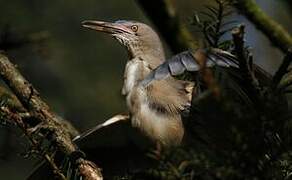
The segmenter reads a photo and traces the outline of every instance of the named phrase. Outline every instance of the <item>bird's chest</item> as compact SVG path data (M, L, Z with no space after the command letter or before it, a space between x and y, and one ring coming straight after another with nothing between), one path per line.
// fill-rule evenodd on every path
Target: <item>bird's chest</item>
M127 103L129 110L131 114L131 120L132 126L137 128L153 142L156 143L158 142L160 145L167 146L179 145L181 143L184 131L181 119L179 114L166 114L158 112L151 106L148 97L147 99L147 94L146 89L142 89L138 87L134 88L127 97Z
M147 66L143 61L139 60L132 60L127 62L124 73L124 85L122 90L122 94L125 95L129 95L129 94L133 89L145 76L149 71L147 70Z
M153 103L148 97L149 93L147 89L143 86L139 86L139 82L144 79L151 70L143 61L138 61L133 60L128 62L125 69L124 78L124 84L122 92L126 97L127 106L131 114L131 121L133 126L139 129L154 142L159 142L165 146L172 145L176 145L180 143L183 135L183 129L179 114L165 114L157 112L150 104ZM161 90L158 87L157 90ZM159 96L157 100L159 102Z

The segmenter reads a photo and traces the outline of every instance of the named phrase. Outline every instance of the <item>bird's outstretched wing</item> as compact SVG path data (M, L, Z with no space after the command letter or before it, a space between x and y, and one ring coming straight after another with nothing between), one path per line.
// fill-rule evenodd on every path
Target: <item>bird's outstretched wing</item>
M155 69L142 81L141 80L141 85L146 86L152 81L155 80L160 80L165 78L171 75L172 76L180 75L186 71L199 71L201 67L199 60L196 59L193 52L189 51L185 51L183 52L178 54L172 57L168 60L166 61ZM199 49L206 55L206 59L205 66L208 67L218 66L225 67L231 67L238 68L239 66L238 62L235 56L228 52L220 49L211 48L213 49Z

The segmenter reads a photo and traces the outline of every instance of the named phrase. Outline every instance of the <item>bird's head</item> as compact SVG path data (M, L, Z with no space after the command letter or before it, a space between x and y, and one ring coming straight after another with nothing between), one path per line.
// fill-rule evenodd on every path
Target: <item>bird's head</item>
M96 31L107 33L114 37L116 39L123 45L128 49L129 55L133 58L143 55L156 57L161 60L164 60L164 53L162 45L158 35L151 27L143 23L138 22L134 21L119 20L115 22L108 22L88 20L82 22L82 26Z

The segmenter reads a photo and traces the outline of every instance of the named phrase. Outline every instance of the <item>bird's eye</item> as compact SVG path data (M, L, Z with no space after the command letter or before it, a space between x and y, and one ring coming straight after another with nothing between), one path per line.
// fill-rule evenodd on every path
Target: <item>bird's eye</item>
M138 30L138 26L137 25L133 25L132 27L131 25L131 29L133 32L137 32Z

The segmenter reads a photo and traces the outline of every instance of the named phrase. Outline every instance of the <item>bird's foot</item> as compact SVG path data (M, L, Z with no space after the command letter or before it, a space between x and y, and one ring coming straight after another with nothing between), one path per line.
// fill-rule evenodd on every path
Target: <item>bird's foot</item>
M160 143L156 143L156 148L152 150L148 153L148 156L154 159L159 161L160 159L161 161L162 155L162 147Z

